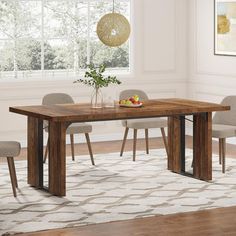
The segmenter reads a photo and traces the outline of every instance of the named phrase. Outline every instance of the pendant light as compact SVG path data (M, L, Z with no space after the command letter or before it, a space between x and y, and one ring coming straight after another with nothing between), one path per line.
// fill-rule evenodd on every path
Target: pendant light
M103 16L99 21L97 25L97 34L100 40L106 45L111 47L115 47L119 46L123 44L128 40L130 33L131 30L129 22L126 18L126 17L118 13L115 13L114 8L114 0L113 1L113 9L112 13L109 13Z

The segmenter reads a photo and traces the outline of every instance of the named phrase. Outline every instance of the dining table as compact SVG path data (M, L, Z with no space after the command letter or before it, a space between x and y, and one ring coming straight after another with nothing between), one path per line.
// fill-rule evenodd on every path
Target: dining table
M212 113L216 111L227 112L231 107L223 105L201 101L178 98L166 98L164 99L152 99L143 101L143 105L137 108L129 107L121 107L118 103L113 107L105 107L97 109L91 107L91 104L85 103L48 105L15 106L9 107L9 111L27 116L27 180L29 185L35 188L48 191L50 194L62 197L66 195L66 131L68 126L75 122L90 122L135 119L143 118L166 117L168 120L168 141L167 164L167 169L172 172L205 181L212 181ZM186 120L191 120L193 128L193 169L192 173L188 173L185 169L185 152ZM43 151L44 121L48 121L49 141L48 186L45 188L43 161Z

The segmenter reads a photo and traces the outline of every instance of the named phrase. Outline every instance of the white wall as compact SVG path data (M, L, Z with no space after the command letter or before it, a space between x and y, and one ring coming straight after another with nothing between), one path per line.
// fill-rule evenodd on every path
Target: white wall
M188 25L189 33L189 63L188 67L189 69L188 96L191 98L215 102L220 102L224 96L229 95L236 94L236 57L228 56L218 56L214 55L214 0L188 0L189 7L189 27Z
M130 88L137 88L144 89L151 98L178 97L186 97L187 73L186 67L187 59L187 6L187 0L133 0L133 6L132 44L133 66L133 72L131 76L121 77L122 85L115 88L117 96L120 90ZM48 93L55 92L62 92L69 93L77 101L89 101L91 90L78 84L72 84L73 80L65 78L64 80L32 81L0 81L0 112L1 116L0 129L0 140L5 140L12 139L21 141L24 145L26 138L26 117L8 112L9 106L40 104L43 96ZM93 128L93 132L91 136L92 140L102 140L121 139L123 136L123 131L119 121L114 122L102 122L94 124ZM82 137L80 141L84 141ZM205 0L199 2L207 1Z

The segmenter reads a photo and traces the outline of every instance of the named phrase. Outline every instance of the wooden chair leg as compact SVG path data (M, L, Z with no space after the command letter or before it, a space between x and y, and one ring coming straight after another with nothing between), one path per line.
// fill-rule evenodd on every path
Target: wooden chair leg
M129 128L126 128L125 131L123 140L121 149L120 156L124 155L123 154L125 145L127 138L129 130Z
M219 164L222 164L222 140L223 139L219 138Z
M136 157L136 150L137 136L137 129L134 129L133 144L133 161L135 161Z
M71 150L72 157L72 161L76 160L75 159L74 152L74 135L72 134L70 134Z
M10 176L12 187L13 193L15 198L17 196L16 191L16 187L18 187L16 174L15 169L14 161L13 157L7 157L8 166L9 170Z
M145 129L145 133L146 147L146 153L149 154L149 140L148 129Z
M49 139L50 138L48 138L45 151L44 156L43 163L45 163L47 158L48 153Z
M169 152L168 149L168 144L165 132L165 129L163 128L161 128L162 137L164 142L165 147L167 155L167 157Z
M222 139L222 172L225 173L225 165L226 159L225 161L226 147L226 139L224 139L226 138Z
M18 188L18 183L16 173L14 161L13 157L12 160L13 166L12 164L13 168L13 175L15 182L14 180L15 183L15 187Z
M85 133L86 141L87 141L88 149L89 151L92 164L92 165L96 165L95 164L92 151L91 144L90 140L89 135L88 133Z

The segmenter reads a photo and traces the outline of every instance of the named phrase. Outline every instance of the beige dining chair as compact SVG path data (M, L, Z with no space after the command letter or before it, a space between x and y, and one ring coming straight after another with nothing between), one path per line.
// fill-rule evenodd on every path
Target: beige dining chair
M80 134L84 132L87 143L92 165L95 165L92 150L89 134L92 130L92 126L90 124L84 123L72 123L67 129L66 134L70 134L71 149L72 157L73 162L75 160L74 153L74 134ZM47 105L64 104L74 104L74 100L73 99L70 95L63 93L52 93L44 96L42 102L43 105ZM48 151L48 144L49 140L48 139L44 157L44 163L46 162ZM45 131L48 132L48 123L46 120L44 123Z
M219 140L219 163L222 164L222 172L225 173L225 168L226 162L225 158L226 150L226 138L228 138L236 136L236 96L227 96L222 100L221 104L230 106L232 108L228 111L220 112L216 112L213 118L212 133L212 137L214 138L218 138Z
M121 124L125 127L125 131L121 149L120 156L122 156L124 151L125 145L127 138L129 130L129 129L133 129L133 161L135 161L136 157L136 151L137 135L137 131L140 129L144 129L145 131L146 149L146 153L149 154L149 149L148 130L151 128L160 128L165 147L167 155L168 155L168 149L167 140L165 132L165 127L167 127L167 120L159 118L147 118L143 119L137 119L123 120ZM128 99L134 95L138 95L140 99L140 101L144 101L144 106L145 104L145 100L149 100L147 95L144 91L140 90L136 90L132 89L133 90L125 90L120 93L120 97L119 98L120 100L124 99ZM135 109L139 109L137 108L132 108Z
M14 157L18 156L20 152L21 148L20 143L13 141L0 141L0 157L6 157L7 159L10 176L13 193L14 197L18 196L17 195L16 192L16 188L18 188L18 186L16 174L14 161Z

